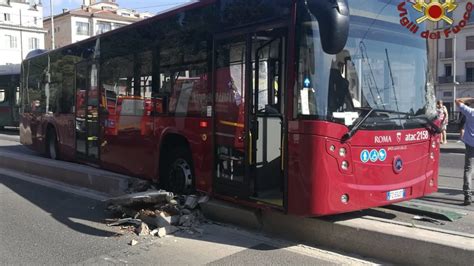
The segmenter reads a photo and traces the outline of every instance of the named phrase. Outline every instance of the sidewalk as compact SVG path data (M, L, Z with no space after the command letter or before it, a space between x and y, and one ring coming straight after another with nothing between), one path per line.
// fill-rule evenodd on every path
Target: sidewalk
M447 137L448 141L448 143L446 144L441 144L441 152L444 153L460 153L464 154L465 152L465 144L462 142L458 142L459 140L459 134L457 133L448 133Z

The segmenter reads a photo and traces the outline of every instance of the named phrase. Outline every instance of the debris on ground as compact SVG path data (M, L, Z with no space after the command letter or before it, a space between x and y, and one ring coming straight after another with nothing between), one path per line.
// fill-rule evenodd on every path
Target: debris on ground
M421 221L428 222L439 225L444 225L446 224L436 219L424 216L414 216L413 219L416 220Z
M147 224L143 222L137 227L136 226L136 230L135 231L138 236L145 236L150 234L150 230Z
M199 209L199 204L205 203L209 200L209 196L187 195L173 195L173 193L161 190L149 190L147 191L129 194L107 200L108 205L107 209L119 218L111 220L107 220L109 226L121 226L122 231L134 232L139 236L143 236L150 235L162 238L180 231L193 235L195 234L202 235L205 231L199 227L204 220L204 218Z
M112 223L108 224L108 226L117 226L126 224L130 224L139 226L142 222L141 220L130 218L126 218L124 219L120 219Z
M140 192L117 197L108 199L106 202L110 204L117 205L124 207L131 207L139 205L148 204L159 204L168 202L169 203L174 197L173 193L160 190L156 191L154 190L152 191Z
M129 245L134 246L138 244L138 241L134 240L130 240L132 241L129 243Z

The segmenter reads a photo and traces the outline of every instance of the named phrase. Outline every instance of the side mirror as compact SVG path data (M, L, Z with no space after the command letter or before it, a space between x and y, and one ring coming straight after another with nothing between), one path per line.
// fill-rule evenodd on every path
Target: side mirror
M329 54L336 54L342 51L346 44L348 39L350 14L347 0L304 0L308 11L316 17L319 23L320 27L319 26L322 47L325 52Z

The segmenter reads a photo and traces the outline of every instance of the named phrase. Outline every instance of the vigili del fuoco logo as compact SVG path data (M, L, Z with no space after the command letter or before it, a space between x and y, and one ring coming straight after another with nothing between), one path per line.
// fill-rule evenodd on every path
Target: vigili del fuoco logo
M414 34L420 34L421 37L427 39L434 39L449 38L458 33L468 24L474 5L470 1L466 3L465 9L461 20L456 20L453 15L458 6L455 0L446 0L442 1L438 0L404 0L398 5L398 9L400 17L400 24ZM448 26L443 29L429 31L431 30L420 31L419 25L423 23L436 23L442 21ZM410 20L408 16L408 10L411 9L421 14L415 21Z

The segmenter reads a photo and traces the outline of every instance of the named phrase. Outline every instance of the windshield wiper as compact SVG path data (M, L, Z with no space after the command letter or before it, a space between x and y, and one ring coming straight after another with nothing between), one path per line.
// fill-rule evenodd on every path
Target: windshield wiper
M351 128L350 131L343 135L342 140L344 142L352 138L355 134L370 116L375 112L387 113L394 114L404 115L408 118L411 117L411 114L397 111L381 109L376 109L370 108L368 113L361 119L360 119L358 123ZM401 118L396 118L399 119Z
M393 76L392 67L391 69L391 64L387 48L385 48L386 57L387 59L387 63L389 71L391 82L393 93L395 101L396 106L397 108L397 112L401 112L400 111L398 101L396 93L395 84ZM400 120L400 113L398 115L398 116ZM403 127L403 124L402 125Z
M435 124L432 119L431 119L425 115L420 115L414 116L413 114L407 113L406 112L406 116L402 118L387 118L383 120L400 120L398 119L405 120L418 120L418 121L421 125L425 126L426 129L431 130L435 133L440 135L441 131L440 127ZM400 114L403 114L401 111Z
M433 133L440 134L441 132L441 128L433 122L434 121L425 115L419 115L417 116L409 116L408 119L416 119L424 121L425 122L420 124L424 125L428 130L432 130L435 132Z
M367 114L355 125L352 127L350 131L343 135L342 140L344 142L352 138L352 137L359 129L362 125L376 110L376 109L371 108Z

